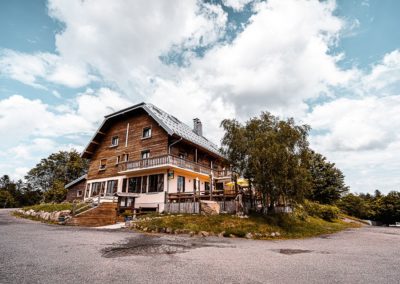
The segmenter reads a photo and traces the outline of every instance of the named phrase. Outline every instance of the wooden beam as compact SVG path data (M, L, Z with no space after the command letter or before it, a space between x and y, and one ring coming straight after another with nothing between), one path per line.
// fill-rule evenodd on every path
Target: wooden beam
M91 144L100 145L100 143L93 140L90 142Z
M99 131L97 133L102 135L106 135L106 133Z
M94 153L86 150L85 149L85 153L92 154Z

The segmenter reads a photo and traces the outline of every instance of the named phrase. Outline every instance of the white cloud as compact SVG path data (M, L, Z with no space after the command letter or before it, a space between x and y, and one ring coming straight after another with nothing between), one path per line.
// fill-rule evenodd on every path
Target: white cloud
M398 78L400 74L400 52L396 50L385 55L381 61L371 66L370 72L359 72L358 80L350 81L346 88L353 94L353 98L341 98L316 106L308 115L306 120L316 132L311 138L311 144L315 149L324 154L331 160L337 163L347 176L346 180L354 191L371 191L379 189L385 192L392 190L399 190L400 184L397 172L400 165L400 134L396 130L400 128L400 87Z
M42 81L47 81L53 83L62 85L73 88L81 87L86 85L91 81L95 79L95 77L87 74L86 68L81 64L76 63L76 64L65 63L63 58L51 53L42 53L30 54L22 53L10 50L2 50L0 53L0 74L22 82L22 83L39 88L45 88L41 82Z
M254 0L224 0L222 1L225 6L230 7L236 11L240 11L248 4L252 2L254 2Z
M332 54L332 49L343 36L351 36L360 25L356 18L348 22L335 15L335 1L253 1L251 8L253 13L241 32L230 42L224 40L228 26L228 19L220 4L207 4L195 0L166 2L154 1L72 1L50 0L48 4L50 15L65 24L65 28L56 36L56 54L44 53L26 54L4 49L0 55L0 73L35 87L47 87L46 82L72 87L84 86L95 80L101 83L113 86L124 95L103 87L95 91L89 89L64 104L50 106L40 100L32 100L16 95L0 101L0 135L6 139L7 149L22 157L34 153L35 142L24 154L25 139L41 139L54 141L54 137L82 137L82 133L91 134L105 114L144 100L154 103L189 124L194 116L202 119L207 137L218 143L221 135L219 124L223 118L236 117L243 120L265 110L284 116L294 116L310 123L317 132L312 137L312 145L345 170L350 184L357 190L367 190L368 182L372 188L379 183L389 186L396 185L393 170L398 164L399 137L396 133L400 119L396 111L399 107L400 51L394 51L386 55L384 59L371 67L371 72L363 72L355 68L345 70L337 65L344 54ZM224 0L223 4L239 12L252 0ZM169 55L178 55L183 64L165 64ZM341 99L335 91L342 87L353 97ZM318 103L320 96L329 97L330 103ZM196 48L205 49L204 57L195 53ZM309 101L317 104L310 110ZM372 179L376 173L376 184Z

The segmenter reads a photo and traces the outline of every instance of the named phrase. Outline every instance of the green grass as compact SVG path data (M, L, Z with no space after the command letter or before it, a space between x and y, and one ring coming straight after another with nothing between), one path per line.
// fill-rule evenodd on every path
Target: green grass
M301 238L333 233L340 231L347 228L358 227L356 224L351 224L343 222L339 220L327 221L314 217L308 217L303 220L289 214L280 214L265 216L255 215L248 218L240 218L230 215L205 216L199 215L189 215L184 214L178 215L153 216L149 218L144 218L137 222L139 228L147 228L147 231L159 231L160 228L170 228L174 230L197 233L201 231L206 231L214 234L218 234L222 233L226 236L233 235L237 237L244 237L248 232L254 235L259 234L257 238L267 239L273 237L267 236L274 232L279 232L279 238Z
M65 210L71 210L72 212L73 204L71 203L58 203L60 204L54 203L43 203L45 204L40 204L26 207L22 208L22 210L27 211L31 209L37 212L42 211L47 212L51 212ZM78 203L76 209L82 208L81 207L85 206L85 204L83 203Z

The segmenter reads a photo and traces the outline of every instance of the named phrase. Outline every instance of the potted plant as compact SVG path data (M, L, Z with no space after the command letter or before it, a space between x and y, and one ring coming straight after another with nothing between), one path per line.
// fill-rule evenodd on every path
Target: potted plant
M132 219L132 211L130 210L125 210L121 215L124 217L125 221L131 221Z

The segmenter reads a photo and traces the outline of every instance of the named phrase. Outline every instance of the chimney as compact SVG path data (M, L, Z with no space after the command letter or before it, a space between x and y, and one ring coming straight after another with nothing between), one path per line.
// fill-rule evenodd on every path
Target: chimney
M195 118L193 119L194 127L193 125L193 130L197 135L201 136L203 135L202 130L202 124L200 120L201 119Z

